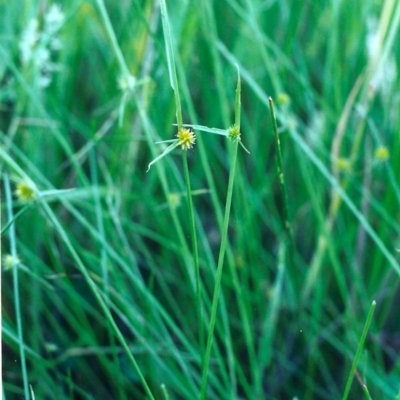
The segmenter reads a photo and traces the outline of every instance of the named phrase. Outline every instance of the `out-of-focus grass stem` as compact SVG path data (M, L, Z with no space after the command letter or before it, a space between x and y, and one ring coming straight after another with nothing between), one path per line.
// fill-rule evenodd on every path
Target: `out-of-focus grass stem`
M11 223L9 227L10 253L13 264L12 268L13 276L13 287L15 308L16 320L17 324L18 342L20 354L21 369L25 400L30 400L28 378L27 371L24 340L23 335L22 319L20 302L19 281L19 273L18 258L16 244L16 237L15 224ZM12 205L12 199L11 188L9 178L7 173L4 173L4 182L8 221L10 222L14 220Z

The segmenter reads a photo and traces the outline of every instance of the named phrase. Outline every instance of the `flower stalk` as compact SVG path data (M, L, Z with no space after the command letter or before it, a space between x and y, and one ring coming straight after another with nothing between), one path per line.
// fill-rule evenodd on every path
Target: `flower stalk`
M237 151L239 140L234 140L233 143L234 148L232 154L225 208L225 213L223 223L221 238L221 242L218 260L215 284L212 301L210 321L207 339L206 348L202 370L202 375L200 399L205 400L207 397L207 387L210 359L214 336L214 332L216 321L220 293L222 280L222 276L224 261L228 240L228 231L230 214L232 201L233 189L237 158ZM239 70L238 71L238 78L236 91L235 108L235 128L240 133L240 106L241 84Z

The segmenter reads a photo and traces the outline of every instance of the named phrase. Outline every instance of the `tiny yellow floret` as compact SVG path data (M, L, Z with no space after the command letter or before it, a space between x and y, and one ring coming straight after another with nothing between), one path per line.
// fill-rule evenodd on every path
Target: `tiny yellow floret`
M13 257L12 255L8 254L7 254L3 256L3 260L2 261L4 270L9 270L20 263L20 261L18 257Z
M390 155L388 148L384 146L381 146L376 149L374 154L374 158L379 161L385 161L389 159Z
M168 200L172 208L176 208L181 205L181 200L180 196L176 193L170 193L168 196Z
M182 150L187 150L192 148L195 143L195 134L190 130L185 128L181 128L178 132L177 136L180 147L181 145Z
M18 183L15 192L15 194L20 201L24 203L29 203L33 201L36 197L36 193L34 189L29 185L25 182L20 182L22 183Z
M285 93L280 93L277 97L277 103L281 105L286 105L290 103L290 97Z
M350 169L350 162L348 159L344 158L339 158L336 162L336 168L341 172L348 172Z
M234 125L228 129L228 138L235 142L240 141L240 138L241 134L238 126Z

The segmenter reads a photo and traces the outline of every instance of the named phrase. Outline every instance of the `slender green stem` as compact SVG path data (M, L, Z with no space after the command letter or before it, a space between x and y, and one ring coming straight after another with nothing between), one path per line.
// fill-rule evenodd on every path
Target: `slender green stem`
M268 312L265 318L261 338L259 344L259 368L262 374L269 365L273 357L273 341L277 325L277 321L279 314L280 304L282 301L282 292L285 273L286 259L286 244L281 241L279 249L277 276L274 284L273 295L270 302Z
M108 35L110 39L114 52L116 55L121 73L123 78L125 91L124 92L121 100L118 115L119 113L119 126L122 126L125 108L127 102L129 98L130 90L132 90L136 81L136 80L130 73L125 59L120 48L108 14L104 4L104 0L96 0Z
M0 236L3 236L10 227L12 224L28 210L32 207L32 204L28 204L25 206L14 215L13 216L13 220L8 221L5 225L1 227Z
M129 80L130 76L129 70L119 45L109 17L107 11L105 7L104 0L96 0L102 18L108 35L110 39L112 46L117 58L120 69L123 75Z
M232 197L236 166L238 142L235 142L233 152L231 165L229 179L223 226L220 249L217 268L215 285L212 302L211 314L205 353L202 371L202 378L200 399L205 400L206 398L207 381L208 377L211 350L213 342L214 332L218 307L218 302L221 286L224 259L228 238L228 231Z
M199 263L198 246L196 229L195 224L194 211L192 195L191 188L188 165L187 158L187 152L182 150L182 158L184 170L184 174L187 192L188 209L190 222L191 226L192 244L193 256L195 272L196 282L196 288L197 308L199 329L199 333L200 353L202 357L204 354L204 323L202 301L202 293L200 271Z
M226 359L228 366L229 376L230 382L226 384L230 391L229 398L237 398L237 385L236 370L237 366L234 355L232 342L232 337L228 320L228 315L225 302L221 301L221 313L222 317L221 326L224 332L224 341L226 348ZM202 135L198 135L196 143L205 175L213 206L220 229L222 232L223 220L223 214L221 202L218 197L218 192L216 188L214 177L208 159L208 151L205 146ZM226 253L227 259L227 263L230 269L236 294L238 307L241 313L240 319L246 332L251 332L250 327L249 319L246 315L246 308L241 298L239 279L235 265L232 249L228 242ZM188 106L188 111L190 118L195 122L197 118L190 95L187 82L184 79L185 77L181 71L180 75L183 89ZM200 125L196 125L213 132L219 134L227 135L227 129L222 129L210 128ZM246 335L247 343L254 344L254 341ZM229 121L223 124L229 127ZM191 127L196 130L194 126ZM226 371L220 371L223 373Z
M357 366L358 362L359 361L364 344L372 319L376 307L376 303L374 300L371 305L363 331L360 339L355 357L352 365L346 385L344 393L341 400L346 400L349 394L351 386Z
M185 236L183 231L182 226L179 222L176 210L171 204L171 202L168 202L169 211L182 249L184 254L184 258L190 257L190 250ZM153 128L149 119L143 107L135 97L136 104L144 131L152 153L155 154L155 146L152 140L153 132ZM163 189L164 196L168 198L170 191L166 174L164 169L157 164L156 163L158 175ZM187 273L190 283L193 288L195 287L195 277L192 273L192 271L190 268L186 268L185 272ZM0 156L1 154L1 148L0 150Z
M235 124L240 130L241 122L241 81L239 67L240 66L236 65L237 71L237 85L235 95Z
M370 394L366 385L364 384L362 384L362 389L364 393L367 400L372 400L372 398ZM395 398L398 399L398 397Z
M30 387L31 399L34 400L35 400L35 397L33 389L31 385L29 385Z
M182 130L183 122L181 104L180 96L177 77L174 54L172 38L169 21L165 0L160 0L160 4L165 44L166 48L166 52L170 82L172 88L174 92L175 99L176 115L177 120L178 130Z
M19 349L20 351L20 358L25 399L30 400L28 377L27 373L25 349L23 334L19 288L19 276L18 272L19 268L17 260L16 237L15 224L11 224L9 228L10 248L10 252L13 262L13 285L15 308L17 327ZM10 184L8 174L5 172L4 177L5 192L7 208L7 215L9 223L13 220L12 199Z
M164 383L163 385L162 383L161 388L161 389L163 393L165 400L169 400L170 399L168 393L167 389Z
M270 96L268 99L275 141L275 161L279 183L280 191L283 201L282 217L284 237L284 250L286 254L285 258L288 265L285 272L288 276L288 282L290 286L290 290L293 295L298 292L294 286L296 281L294 267L294 254L295 248L292 229L290 221L288 196L285 179L285 175L283 167L280 139L278 130L276 114L275 113L274 102Z
M189 216L191 225L192 239L192 245L195 273L196 287L197 307L199 330L200 354L204 355L204 337L203 316L200 273L198 251L197 237L195 225L193 202L192 197L187 157L186 151L182 151L182 157L184 169L184 173L187 192L188 206ZM165 0L160 0L160 4L163 30L170 81L171 86L174 92L178 132L183 128L183 123L181 103L177 77L174 53L174 49L169 21Z
M100 236L104 237L105 235L104 224L103 219L104 219L101 206L99 190L98 189L98 175L97 166L95 158L94 150L92 149L89 153L90 169L93 186L93 192L95 207L97 228ZM103 246L102 246L100 250L101 270L103 289L107 300L109 300L109 277L107 265L107 254Z
M204 355L204 338L203 315L201 296L201 285L199 263L197 237L195 225L194 212L189 173L186 151L182 151L182 156L187 193L189 217L190 218L192 237L192 247L195 271L196 289L197 307L199 330L200 354ZM174 53L174 49L169 21L165 0L160 0L160 4L163 30L170 81L171 86L174 92L177 124L179 132L183 127L183 123L181 103L177 77Z
M285 181L281 151L280 141L277 124L273 100L269 96L269 104L273 126L276 148L275 155L276 153L276 163L279 181L281 191L283 198L283 214L284 230L286 234L286 239L290 246L292 251L294 247L293 240L293 236L291 227L289 215L288 196Z

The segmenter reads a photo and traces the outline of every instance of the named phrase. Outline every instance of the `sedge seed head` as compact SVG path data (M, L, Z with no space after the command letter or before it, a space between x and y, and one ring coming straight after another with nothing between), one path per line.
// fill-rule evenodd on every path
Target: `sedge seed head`
M228 138L233 141L236 142L240 141L240 138L241 134L238 126L236 125L232 125L228 130Z
M376 160L381 161L381 162L386 161L389 159L390 155L388 148L384 146L380 146L375 150L374 157Z
M181 203L181 197L176 193L170 193L168 197L168 200L172 208L177 208Z
M34 189L29 185L25 182L20 182L22 183L18 183L15 192L15 194L20 201L24 203L29 203L33 201L36 197L36 193Z
M349 172L351 167L350 162L347 158L339 158L336 162L336 167L339 172Z
M290 103L291 100L289 96L285 93L279 93L277 99L278 104L282 105L286 105Z
M12 255L8 254L7 254L3 256L3 258L2 262L4 270L10 270L15 266L16 266L21 262L19 258L17 257L13 257Z
M195 134L190 130L185 128L181 128L178 132L177 136L180 147L181 145L182 150L187 150L192 148L195 143Z

